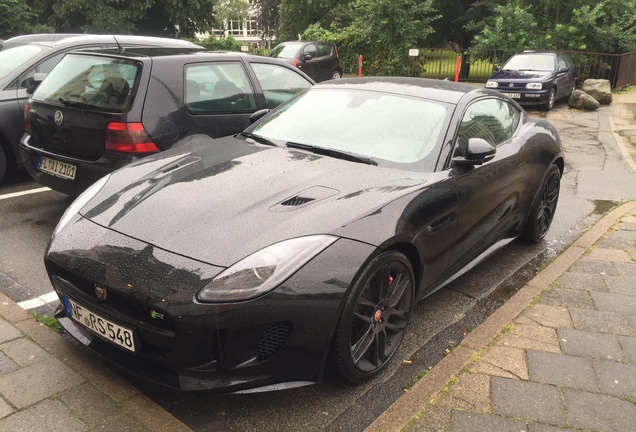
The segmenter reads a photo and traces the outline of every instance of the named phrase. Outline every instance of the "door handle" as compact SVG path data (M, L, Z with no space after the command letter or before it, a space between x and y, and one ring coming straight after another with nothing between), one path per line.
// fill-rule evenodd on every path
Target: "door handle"
M440 230L452 222L452 218L451 215L447 215L433 222L425 228L430 233L432 233Z

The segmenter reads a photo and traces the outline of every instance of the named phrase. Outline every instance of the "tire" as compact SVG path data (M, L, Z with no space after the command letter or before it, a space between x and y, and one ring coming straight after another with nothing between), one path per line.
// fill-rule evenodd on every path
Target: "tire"
M332 353L339 373L349 383L361 383L374 377L384 368L398 349L406 331L413 307L415 288L415 279L410 261L401 252L389 251L381 254L369 263L354 284L348 297L335 334Z
M0 183L1 183L5 176L7 171L7 164L8 166L7 159L7 154L1 144L0 146Z
M550 91L548 99L543 108L547 111L551 110L554 106L556 99L556 88L553 87Z
M537 243L543 239L547 233L553 220L557 205L560 187L560 180L561 176L559 168L555 165L551 165L547 172L535 199L532 209L524 227L523 238L530 243Z
M340 71L336 70L332 72L331 79L338 79L342 78L342 75Z

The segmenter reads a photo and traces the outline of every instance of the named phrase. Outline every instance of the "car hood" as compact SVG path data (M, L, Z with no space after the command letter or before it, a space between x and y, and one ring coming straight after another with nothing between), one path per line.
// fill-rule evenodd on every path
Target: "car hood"
M251 146L240 140L231 138L211 141L204 146L139 163L116 171L103 188L80 212L85 217L100 225L169 251L214 265L226 267L260 249L283 240L307 235L339 232L350 223L379 209L387 203L422 187L429 178L424 174L357 163L290 149L261 146Z
M495 73L491 76L489 80L513 80L536 81L543 81L554 75L552 72L546 71L531 71L509 70L502 70Z

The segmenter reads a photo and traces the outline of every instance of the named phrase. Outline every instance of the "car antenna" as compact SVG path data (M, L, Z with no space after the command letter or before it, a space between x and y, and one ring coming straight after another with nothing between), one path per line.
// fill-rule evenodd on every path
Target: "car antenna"
M116 35L112 35L112 36L114 39L118 47L119 51L119 52L123 52L124 50L124 49L118 41L115 36Z

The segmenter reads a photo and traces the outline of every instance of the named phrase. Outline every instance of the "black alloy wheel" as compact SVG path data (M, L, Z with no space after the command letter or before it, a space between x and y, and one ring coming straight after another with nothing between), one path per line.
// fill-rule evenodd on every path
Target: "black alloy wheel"
M0 181L1 183L7 171L8 162L7 160L7 156L1 144L0 147Z
M405 334L413 307L415 288L413 269L409 261L401 252L390 251L381 254L368 265L355 283L349 296L339 323L334 341L334 356L339 372L344 379L352 383L361 383L377 375L395 354Z
M525 239L532 243L537 243L545 237L550 227L554 217L558 200L560 188L560 170L556 165L552 165L548 170L538 195L535 200L532 210L526 224L524 235Z

